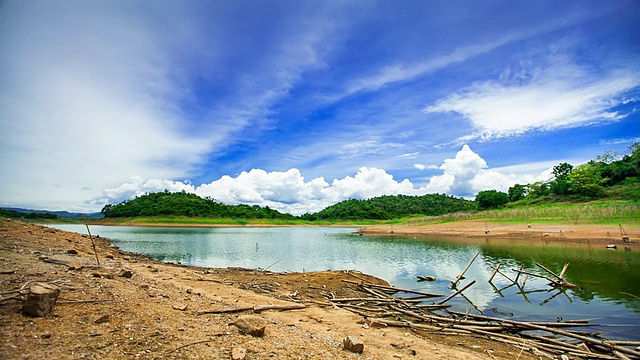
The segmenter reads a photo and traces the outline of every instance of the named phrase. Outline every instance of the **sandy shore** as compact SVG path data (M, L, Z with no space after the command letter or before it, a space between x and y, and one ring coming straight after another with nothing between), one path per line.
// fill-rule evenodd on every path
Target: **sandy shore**
M244 269L205 269L155 261L143 256L120 251L105 239L95 239L99 266L89 237L41 226L2 220L0 228L0 359L31 359L44 358L67 359L231 359L234 353L241 359L507 359L535 359L533 355L511 346L470 335L444 335L438 332L420 332L402 328L368 327L361 316L346 310L318 304L326 302L326 296L367 296L341 280L358 279L385 284L383 280L352 271L332 271L313 273L275 273ZM52 315L34 318L23 315L19 291L35 281L54 283L62 290ZM267 321L265 336L258 337L243 334L233 323L240 317L253 311L223 311L265 304L304 304L306 308L287 311L265 311L256 315ZM364 354L354 354L342 348L342 339L355 335L365 343ZM199 314L210 310L223 310L218 314Z
M623 241L619 225L580 225L558 224L504 224L479 220L461 221L427 225L379 225L366 227L357 232L362 234L379 235L411 235L415 236L463 238L471 241L488 238L495 239L518 239L536 242L542 241L551 242L561 242L578 246L601 246L614 245L640 249L640 225L633 226L625 225L623 229L629 238L629 242Z

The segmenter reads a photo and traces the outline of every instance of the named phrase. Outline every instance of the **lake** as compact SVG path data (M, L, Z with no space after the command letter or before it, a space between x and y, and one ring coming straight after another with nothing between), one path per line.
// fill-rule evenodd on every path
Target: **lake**
M360 236L353 234L356 228L317 227L237 228L147 227L116 226L91 226L91 233L106 238L123 250L147 255L157 260L202 267L241 267L266 269L277 272L302 272L345 269L356 270L385 279L394 286L448 295L452 293L450 282L461 272L476 253L481 252L459 284L458 289L474 279L475 284L449 302L456 311L481 312L488 316L502 317L522 321L546 321L586 319L599 325L583 329L590 331L602 331L611 339L640 340L640 252L599 248L575 247L559 244L519 240L479 239L472 243L468 240L439 240L410 237ZM544 274L534 263L540 263L558 274L565 263L570 263L565 279L581 287L560 292L549 287L546 280L531 277L527 280L524 294L508 280L499 274L489 284L488 280L497 264L501 264L501 271L511 278L517 276L513 270L523 265L524 269L539 274ZM59 229L87 234L84 225L51 225ZM436 282L416 282L416 275L430 275L436 277Z

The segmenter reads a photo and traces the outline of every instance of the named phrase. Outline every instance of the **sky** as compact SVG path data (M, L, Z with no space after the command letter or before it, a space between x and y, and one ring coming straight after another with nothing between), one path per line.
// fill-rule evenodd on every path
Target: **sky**
M564 161L578 166L609 150L622 153L640 138L640 2L633 0L420 1L254 0L225 1L99 0L1 0L0 9L0 206L90 212L148 192L182 190L230 204L260 205L297 215L316 212L345 199L365 199L381 195L442 193L471 199L482 190L507 191L510 186L550 179L552 167Z

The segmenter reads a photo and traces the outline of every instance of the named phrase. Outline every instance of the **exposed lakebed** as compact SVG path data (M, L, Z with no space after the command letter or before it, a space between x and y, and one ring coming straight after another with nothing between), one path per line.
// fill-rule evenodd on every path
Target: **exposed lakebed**
M525 321L548 321L586 319L599 326L587 327L586 331L605 331L605 336L615 339L640 340L640 252L583 247L575 247L554 243L537 243L520 240L477 240L473 243L443 239L425 239L410 237L366 236L353 235L355 228L314 227L234 228L149 227L117 226L91 226L92 234L107 238L123 250L144 254L158 260L203 267L236 267L259 268L282 272L303 272L333 269L353 269L385 279L394 286L448 295L452 293L450 283L465 267L477 251L481 252L459 284L458 288L475 279L475 284L450 301L456 311L482 312L487 315ZM568 262L567 280L580 287L563 291L552 289L544 279L528 278L524 294L506 278L498 274L490 284L488 280L497 264L501 264L501 271L512 278L517 275L513 270L523 265L525 270L541 274L536 261L557 272ZM62 230L86 233L84 225L53 225ZM430 275L436 278L436 282L416 282L416 275Z

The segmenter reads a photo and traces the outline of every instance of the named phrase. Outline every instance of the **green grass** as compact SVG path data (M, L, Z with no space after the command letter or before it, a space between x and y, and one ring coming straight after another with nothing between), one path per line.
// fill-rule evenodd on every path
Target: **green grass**
M434 217L428 217L406 220L407 224L428 224L467 220L476 220L493 221L507 223L511 222L518 223L547 223L570 224L616 224L621 223L633 225L640 225L640 203L628 201L597 201L586 203L563 203L532 205L521 206L480 212L457 213Z

